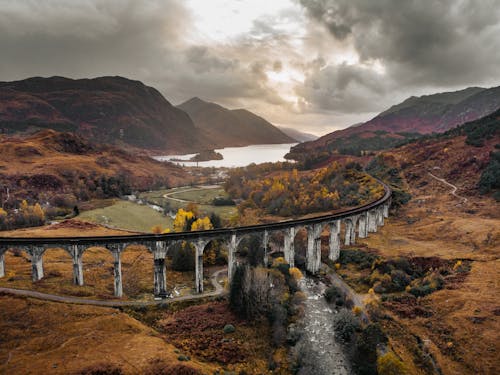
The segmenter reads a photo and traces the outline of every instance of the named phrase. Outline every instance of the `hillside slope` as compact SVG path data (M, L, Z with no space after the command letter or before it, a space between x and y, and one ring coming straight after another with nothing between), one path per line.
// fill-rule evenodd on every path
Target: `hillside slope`
M102 143L125 144L142 148L172 151L202 149L207 146L206 141L186 113L171 105L157 90L142 83L121 77L103 77L91 79L79 79L75 80L62 77L53 77L47 78L36 77L18 81L0 83L0 129L5 133L19 132L33 129L48 128L60 131L71 131Z
M215 147L238 146L245 146L253 144L267 144L294 143L297 141L290 137L273 125L264 119L244 109L229 110L217 104L204 101L198 98L193 98L177 106L178 108L188 113L193 120L196 126L202 130L207 136L210 141Z
M487 89L474 87L454 92L448 92L418 97L411 97L381 113L371 120L362 124L330 133L314 141L298 145L293 148L290 157L299 160L301 154L312 150L316 153L325 153L338 152L358 155L364 151L385 149L393 147L419 134L440 133L466 122L476 120L493 112L500 107L500 86Z
M113 146L94 144L72 133L62 133L51 130L44 130L24 138L0 135L0 194L5 208L16 208L20 200L25 199L32 201L46 202L61 194L73 196L72 199L85 200L92 198L102 198L121 195L123 189L148 189L156 185L176 186L185 183L188 179L186 172L181 168L172 164L159 162L143 154L133 154Z
M300 142L313 141L319 138L318 136L309 133L303 132L293 128L280 126L277 126L281 131L290 137Z

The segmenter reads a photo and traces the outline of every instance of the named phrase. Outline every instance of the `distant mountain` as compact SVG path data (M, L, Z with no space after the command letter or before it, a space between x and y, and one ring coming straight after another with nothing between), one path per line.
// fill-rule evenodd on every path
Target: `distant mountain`
M188 113L198 128L204 132L210 143L216 147L239 146L243 146L255 144L267 144L294 143L297 141L292 138L264 119L244 109L240 109L230 110L214 103L204 101L199 98L195 97L179 105L178 108Z
M312 141L318 139L319 137L309 133L302 132L293 128L278 126L277 126L281 131L290 137L300 142Z
M132 146L150 149L175 151L204 149L210 146L187 114L169 103L157 90L142 83L121 77L103 77L91 79L80 79L76 80L60 77L43 78L36 77L19 81L9 82L0 82L0 129L7 133L19 132L47 128L63 131L70 131L102 143L128 144Z
M445 131L463 123L475 120L491 113L500 107L500 86L487 89L475 87L453 92L448 92L418 97L411 97L381 113L370 121L341 130L330 133L314 141L301 144L294 147L289 155L290 158L301 159L303 154L308 152L321 153L339 152L358 155L365 151L385 149L396 146L398 142L404 142L409 138L413 138L420 134L437 133Z

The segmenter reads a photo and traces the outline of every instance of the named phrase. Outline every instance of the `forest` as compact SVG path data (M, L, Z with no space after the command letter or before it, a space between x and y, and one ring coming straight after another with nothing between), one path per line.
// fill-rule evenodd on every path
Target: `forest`
M277 215L285 217L335 210L345 207L361 205L381 197L384 193L383 187L373 178L364 172L358 163L349 163L342 165L334 162L327 167L309 171L299 171L295 168L291 169L281 169L278 165L274 170L267 165L260 166L253 165L231 171L225 186L226 190L235 201L240 201L239 207L240 213L247 208L255 208L266 214Z

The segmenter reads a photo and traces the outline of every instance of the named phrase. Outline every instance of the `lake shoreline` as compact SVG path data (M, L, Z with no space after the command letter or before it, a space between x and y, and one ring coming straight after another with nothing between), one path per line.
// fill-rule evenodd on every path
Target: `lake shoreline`
M222 155L222 159L203 161L197 161L191 160L198 154L187 154L163 155L153 156L154 159L160 161L166 161L187 167L191 167L195 166L202 167L230 168L239 167L243 167L253 163L257 164L269 162L287 161L284 157L296 143L288 143L284 144L265 144L236 147L229 147L213 150Z

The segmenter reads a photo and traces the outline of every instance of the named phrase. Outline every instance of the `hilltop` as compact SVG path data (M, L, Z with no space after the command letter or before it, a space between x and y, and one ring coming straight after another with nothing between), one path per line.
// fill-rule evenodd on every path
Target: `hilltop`
M448 92L418 97L411 97L381 113L370 121L327 134L314 141L301 144L292 148L289 158L301 160L306 153L313 152L317 155L323 153L341 153L355 155L360 155L364 152L392 148L424 134L441 133L466 122L478 119L491 113L500 108L500 86L487 89L475 87L453 92Z
M231 110L214 103L207 102L199 98L195 97L179 105L178 108L186 112L193 120L197 128L201 129L215 148L231 146L245 146L255 144L267 144L294 143L297 141L286 134L263 118L245 109L239 109Z
M14 133L45 128L68 132L72 132L103 143L117 144L152 149L176 151L180 150L203 149L207 143L188 115L171 104L155 89L140 82L116 76L74 80L62 77L41 78L37 77L11 82L0 82L0 128L5 133Z

